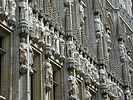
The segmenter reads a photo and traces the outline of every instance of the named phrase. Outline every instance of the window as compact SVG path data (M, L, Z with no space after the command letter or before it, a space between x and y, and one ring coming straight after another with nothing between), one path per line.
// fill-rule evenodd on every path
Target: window
M2 51L1 53L2 49L2 37L0 37L0 94L1 92L1 86L2 88L1 83L1 73L2 61Z
M51 100L62 100L62 89L61 86L62 88L62 83L61 78L62 80L61 75L62 77L61 72L61 68L57 65L53 63L52 62L53 72L53 91L52 96L53 94L53 99Z
M1 57L2 55L0 53L0 94L1 92Z

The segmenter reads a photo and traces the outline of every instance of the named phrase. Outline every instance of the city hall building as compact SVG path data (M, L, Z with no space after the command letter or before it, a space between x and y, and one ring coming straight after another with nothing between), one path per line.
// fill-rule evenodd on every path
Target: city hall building
M0 0L0 100L133 100L133 28L133 0Z

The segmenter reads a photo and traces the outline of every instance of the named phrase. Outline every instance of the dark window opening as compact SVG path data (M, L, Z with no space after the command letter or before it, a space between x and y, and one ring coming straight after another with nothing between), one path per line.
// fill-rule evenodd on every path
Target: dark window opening
M2 37L0 37L0 48L2 48Z
M56 95L58 91L57 90L57 84L58 86L56 79L56 71L53 71L53 100L57 100L57 95Z
M2 63L1 65L2 61L1 62L2 55L0 53L0 94L1 92L1 71Z

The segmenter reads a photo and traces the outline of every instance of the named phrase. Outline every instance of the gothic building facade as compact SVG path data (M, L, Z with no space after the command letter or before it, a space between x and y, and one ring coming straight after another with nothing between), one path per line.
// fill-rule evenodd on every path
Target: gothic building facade
M133 100L133 61L132 63L133 55L133 0L0 0L0 100Z

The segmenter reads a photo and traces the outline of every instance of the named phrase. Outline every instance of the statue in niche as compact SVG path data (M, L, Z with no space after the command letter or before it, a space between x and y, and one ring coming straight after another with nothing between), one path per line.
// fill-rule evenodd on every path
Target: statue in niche
M83 6L83 1L81 1L79 9L80 17L80 21L82 25L84 22L85 16L85 12L84 14L85 10Z
M16 4L14 0L9 0L9 5L10 13L11 19L12 17L15 21L15 16Z
M125 60L126 56L126 51L127 51L124 45L124 42L123 41L119 41L119 46L120 58L123 60Z
M29 50L29 65L32 66L33 64L34 53L32 48L31 45L28 46Z
M83 52L81 50L79 53L79 57L80 61L79 59L79 64L81 68L82 73L85 73L84 70L85 72L84 67L84 63Z
M92 96L89 90L89 89L88 85L85 90L85 100L91 100Z
M19 4L20 9L19 16L20 14L19 18L22 20L28 20L29 19L28 16L28 9L26 5L28 4L24 1L20 1Z
M45 30L43 22L43 18L40 19L39 28L39 38L40 38L38 42L39 47L43 46L43 44L45 43L44 40L45 35L44 31L45 33L44 29Z
M20 66L26 67L27 65L28 58L27 55L27 46L25 38L21 38L19 50L20 52Z
M87 80L88 78L90 79L86 81L88 81L89 82L90 84L93 78L91 77L93 77L92 72L90 61L90 58L88 56L87 63L85 65L85 70Z
M32 29L33 27L33 13L31 5L31 3L30 3L28 8L29 18L28 17L29 21L29 25Z
M109 47L111 50L110 44L111 46L111 39L110 34L111 34L108 28L105 35L106 39L108 48L109 51Z
M34 43L37 43L39 39L39 30L40 32L39 27L39 22L34 16L33 19L33 32L34 34L33 35L34 39Z
M47 59L46 66L46 85L51 86L52 86L53 78L53 71L51 63L50 65L50 61L51 60Z
M117 93L119 100L124 100L124 95L123 91L120 87L118 83L117 88Z
M97 15L95 15L95 21L94 19L95 27L95 31L97 32L101 32L102 30L102 22L101 22L99 14Z
M90 65L91 67L92 78L93 82L95 82L96 83L99 79L98 70L95 68L93 60Z
M100 80L101 84L106 84L107 82L107 74L106 70L102 68L102 67L101 65L99 70L100 76Z
M132 100L132 96L130 91L129 88L126 88L125 91L125 96L126 100Z
M51 27L50 29L52 41L51 42L52 50L55 51L55 43L56 37L54 31L54 27Z
M131 54L131 51L127 51L126 58L127 64L130 65L132 61L131 56L130 58Z
M76 67L77 72L78 71L81 71L81 67L79 65L80 60L79 56L79 52L77 51L79 51L77 47L75 45L74 54L73 52L74 56L74 63Z
M117 91L116 88L117 90L116 86L117 86L113 81L112 83L111 78L110 75L107 79L107 83L108 89L111 94L116 94L117 92Z
M33 60L34 54L31 46L27 44L26 43L25 38L22 37L21 40L19 49L20 51L20 66L25 67L27 67L28 62L27 64L28 58L28 56L27 53L29 49L29 66L32 66L33 64Z
M51 46L51 35L49 29L49 22L46 22L45 27L45 40L46 46L52 47Z
M68 77L69 85L69 94L70 98L75 98L75 100L79 100L79 90L78 85L79 85L77 80L76 77L74 77L72 72L70 72L70 76Z
M73 58L74 60L74 52L76 48L76 46L74 44L70 39L70 37L67 42L67 57L69 58Z
M59 39L59 31L55 31L55 50L57 55L61 54L60 53L60 50L59 47L60 49L59 44L60 46Z
M63 35L61 35L59 39L60 43L60 48L61 56L64 56L65 45L65 41L63 39Z

